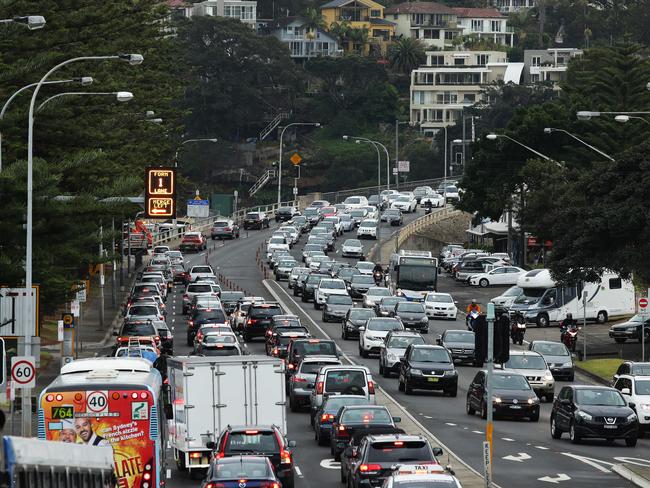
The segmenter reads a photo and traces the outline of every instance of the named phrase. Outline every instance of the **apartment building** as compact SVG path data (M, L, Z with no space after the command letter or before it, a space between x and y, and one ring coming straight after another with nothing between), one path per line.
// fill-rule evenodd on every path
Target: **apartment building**
M559 85L566 77L566 73L570 60L576 57L582 56L583 51L576 48L561 48L557 47L544 50L524 50L524 83L531 84L545 82L550 82L559 90Z
M501 12L507 15L512 12L517 12L521 10L526 9L532 8L536 6L536 0L490 0L490 4Z
M287 46L290 52L290 56L298 61L319 56L333 56L338 54L339 49L337 40L324 31L318 30L311 31L304 27L305 21L302 17L285 17L275 20L267 26L269 32Z
M487 85L500 82L519 84L524 63L509 63L505 53L500 51L429 51L427 55L427 64L413 71L411 75L410 100L410 125L418 125L425 135L433 135L442 128L461 120L463 109L481 101L483 96L483 88Z
M457 18L457 24L461 31L463 36L474 36L479 39L490 41L497 44L513 47L514 39L514 28L507 25L507 16L503 15L499 10L492 8L453 8Z
M253 29L256 29L257 23L257 1L253 0L205 0L205 1L193 4L191 11L189 16L216 16L233 18L240 21Z

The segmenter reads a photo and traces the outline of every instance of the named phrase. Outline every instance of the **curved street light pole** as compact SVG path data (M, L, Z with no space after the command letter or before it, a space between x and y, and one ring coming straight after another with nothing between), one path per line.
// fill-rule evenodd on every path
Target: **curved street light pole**
M133 98L133 94L131 92L123 91L119 91L115 92L67 92L56 94L46 99L36 108L37 114L46 104L55 99L66 96L84 96L88 95L103 96L115 95L118 102L125 102L130 100Z
M615 161L615 159L606 153L597 148L564 129L553 128L551 127L544 128L544 133L549 134L555 132L559 132L564 133L580 143L581 144L604 157L611 161Z

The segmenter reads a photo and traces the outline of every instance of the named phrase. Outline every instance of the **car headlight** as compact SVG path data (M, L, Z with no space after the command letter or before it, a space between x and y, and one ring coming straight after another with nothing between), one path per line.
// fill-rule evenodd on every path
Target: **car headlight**
M627 331L634 332L636 329L636 327L629 327L628 326Z
M629 422L631 422L637 420L637 415L635 413L631 413L631 414L627 416L626 420Z
M444 376L454 376L458 373L454 370L449 370L444 372Z
M396 355L392 353L388 353L386 358L392 361L396 361L398 359Z
M587 421L590 421L594 418L589 414L587 413L582 411L578 411L577 414L580 418ZM631 414L634 415L636 414Z
M413 375L422 375L422 371L419 369L413 368L410 370L410 374Z
M639 407L643 410L650 410L650 404L640 404Z
M425 315L425 317L422 317L420 320L420 322L425 323L429 322L428 321L428 319Z
M539 399L537 398L529 398L527 401L528 404L534 404L539 402Z
M573 367L573 363L571 362L567 362L563 364L562 363L562 367Z
M549 381L553 380L553 377L551 373L550 372L546 372L544 376L544 380Z
M493 397L493 402L499 404L503 401L502 400L500 397Z

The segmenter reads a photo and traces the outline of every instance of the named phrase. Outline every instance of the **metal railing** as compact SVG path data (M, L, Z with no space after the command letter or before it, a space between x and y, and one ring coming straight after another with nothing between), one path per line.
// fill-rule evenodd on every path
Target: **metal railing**
M376 186L358 188L333 192L327 192L323 193L321 198L330 202L331 203L339 203L349 196L364 196L368 197L372 195L376 195L378 191L378 187ZM391 189L395 189L399 191L410 191L419 186L431 186L435 188L440 182L444 181L444 178L435 178L433 179L428 179L415 181L401 182L400 181L399 188L396 188L391 181ZM379 188L380 192L386 189L385 185L383 185ZM448 177L447 180L451 181L452 177Z
M246 213L251 212L264 212L271 215L268 217L275 217L275 213L279 207L293 206L297 206L298 201L297 203L296 199L291 201L282 202L278 205L277 203L267 205L263 205L254 207L250 207L241 209L234 213L229 217L236 222L241 222L246 214Z
M447 218L456 212L460 213L460 211L454 209L454 208L451 204L447 204L445 208L439 211L425 215L411 222L400 230L397 236L397 249L401 248L402 244L408 240L411 236L420 230L427 227L433 223Z
M252 196L256 193L268 183L271 179L275 177L275 169L269 169L261 176L249 190L249 195Z

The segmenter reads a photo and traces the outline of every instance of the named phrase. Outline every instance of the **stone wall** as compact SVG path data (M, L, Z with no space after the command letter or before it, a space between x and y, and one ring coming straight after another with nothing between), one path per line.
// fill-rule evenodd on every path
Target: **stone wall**
M467 236L466 232L469 227L471 219L471 214L462 212L455 212L449 217L433 223L428 227L419 231L407 239L401 247L403 249L431 251L436 257L444 244L451 243L463 244L467 241Z

